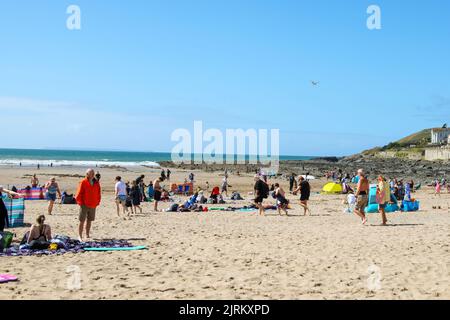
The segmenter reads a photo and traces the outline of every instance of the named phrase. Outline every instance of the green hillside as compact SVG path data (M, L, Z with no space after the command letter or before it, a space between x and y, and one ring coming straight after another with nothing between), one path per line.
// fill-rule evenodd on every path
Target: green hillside
M371 154L376 153L382 151L398 151L406 148L410 148L410 152L411 151L417 152L421 152L426 145L431 142L431 129L425 129L418 132L412 134L399 140L392 142L382 147L378 147L362 152L365 154ZM416 147L411 148L409 147L413 145Z
M425 129L421 131L413 134L401 139L396 142L397 143L403 146L415 145L420 146L425 146L429 143L431 142L431 130L433 129Z

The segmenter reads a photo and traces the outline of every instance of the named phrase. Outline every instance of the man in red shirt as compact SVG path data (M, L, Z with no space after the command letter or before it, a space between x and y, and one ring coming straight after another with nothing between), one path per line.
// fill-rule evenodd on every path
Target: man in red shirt
M100 204L101 198L101 189L99 181L95 177L95 173L93 169L88 169L86 172L86 178L81 181L79 185L75 196L77 203L80 207L79 218L80 223L79 226L79 240L83 242L83 232L85 221L86 223L86 237L90 239L90 234L91 224L95 219L96 207Z

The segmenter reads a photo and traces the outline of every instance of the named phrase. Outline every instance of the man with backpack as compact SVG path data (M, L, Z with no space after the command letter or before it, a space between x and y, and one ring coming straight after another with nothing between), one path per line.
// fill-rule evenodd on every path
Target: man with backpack
M255 203L259 210L259 214L263 216L264 216L264 213L263 200L268 197L269 193L269 188L267 184L259 175L255 175L255 183L254 187L255 197Z

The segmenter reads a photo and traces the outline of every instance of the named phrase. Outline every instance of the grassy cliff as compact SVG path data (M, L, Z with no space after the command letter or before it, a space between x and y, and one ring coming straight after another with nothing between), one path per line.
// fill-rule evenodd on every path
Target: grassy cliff
M382 152L402 152L400 151L411 153L422 153L427 144L431 142L431 128L429 129L425 129L418 132L412 134L399 140L392 142L382 147L378 147L368 150L364 151L363 154L372 155Z

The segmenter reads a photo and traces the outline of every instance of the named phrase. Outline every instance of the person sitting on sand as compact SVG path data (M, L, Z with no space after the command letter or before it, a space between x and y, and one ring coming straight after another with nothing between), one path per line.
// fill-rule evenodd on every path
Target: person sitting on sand
M288 214L287 208L289 203L289 202L286 198L284 189L277 183L275 183L275 189L274 193L275 197L277 200L277 207L279 215L281 215L281 210L283 210L287 216Z
M26 243L30 245L31 248L44 249L48 247L52 238L50 225L44 223L45 221L45 215L39 215L36 220L36 224L32 225L28 233Z
M294 194L296 194L300 191L300 206L302 206L304 210L304 213L305 217L308 211L310 216L311 215L311 211L309 207L308 208L308 203L310 196L310 185L308 181L302 176L299 176L298 181L298 188L294 190Z
M359 181L357 186L357 190L355 195L357 199L357 201L354 212L362 219L362 224L364 224L368 221L365 215L365 207L366 207L368 203L368 199L369 187L370 187L368 179L365 177L364 173L365 172L361 169L358 170Z
M387 225L387 220L385 210L386 206L390 201L390 189L389 185L386 180L382 175L379 175L378 180L378 182L376 194L376 200L378 204L379 210L381 214L382 218L382 225Z
M57 197L58 194L60 199L61 197L61 192L58 184L55 177L52 177L50 181L49 181L45 184L44 188L47 189L46 196L47 200L49 201L48 208L48 214L52 216L52 213L53 207Z

